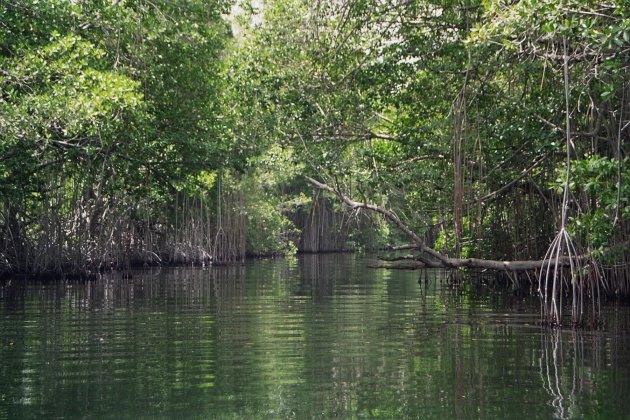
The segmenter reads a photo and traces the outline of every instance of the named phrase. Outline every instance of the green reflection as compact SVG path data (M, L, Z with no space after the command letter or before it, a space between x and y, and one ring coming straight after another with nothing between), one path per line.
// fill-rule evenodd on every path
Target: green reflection
M629 362L627 329L630 318L628 307L608 311L607 331L584 333L549 331L537 327L538 302L515 296L508 290L447 282L441 272L420 273L366 270L366 260L350 255L308 256L293 261L269 260L248 262L245 266L136 272L131 280L111 276L92 283L5 284L0 289L0 418L70 417L127 418L167 417L256 418L407 417L420 418L522 418L524 412L530 418L623 417L628 411Z

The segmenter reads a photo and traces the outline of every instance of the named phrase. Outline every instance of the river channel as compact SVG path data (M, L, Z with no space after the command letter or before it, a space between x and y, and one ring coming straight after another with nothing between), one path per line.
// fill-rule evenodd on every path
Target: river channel
M147 269L132 272L131 277L113 273L91 282L26 282L17 278L0 284L0 418L245 418L464 418L624 418L630 413L630 307L610 302L602 309L602 326L596 330L551 330L539 326L539 301L478 278L455 282L440 271L393 271L368 269L366 256L329 254L270 260L253 260L237 267Z

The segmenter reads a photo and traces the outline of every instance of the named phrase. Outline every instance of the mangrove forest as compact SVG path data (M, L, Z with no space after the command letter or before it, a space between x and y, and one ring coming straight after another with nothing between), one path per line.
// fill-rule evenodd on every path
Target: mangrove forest
M173 265L217 266L242 263L247 256L275 256L336 251L407 250L383 256L374 266L388 268L436 268L459 272L490 273L516 288L525 288L540 296L545 322L561 324L565 303L570 302L571 322L580 323L585 313L609 298L626 300L630 294L630 4L625 0L250 0L16 0L0 2L0 273L4 276L91 276L112 270Z
M9 419L479 419L618 419L630 416L630 367L630 0L0 0L0 420Z

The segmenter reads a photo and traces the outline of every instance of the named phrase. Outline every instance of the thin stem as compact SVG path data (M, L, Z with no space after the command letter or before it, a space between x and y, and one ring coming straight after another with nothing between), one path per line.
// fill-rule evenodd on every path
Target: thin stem
M563 197L561 218L562 218L561 224L562 228L566 227L567 214L570 183L571 155L570 157L571 143L570 107L570 102L569 97L570 93L569 84L569 74L568 65L569 59L567 51L567 41L566 36L563 37L564 59L564 63L563 67L564 73L565 107L566 119L566 128L565 132L566 136L566 145L567 149L566 164L566 179Z

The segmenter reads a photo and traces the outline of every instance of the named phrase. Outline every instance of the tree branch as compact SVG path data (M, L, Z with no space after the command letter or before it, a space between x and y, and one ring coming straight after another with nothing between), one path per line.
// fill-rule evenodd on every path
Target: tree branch
M338 196L340 200L353 209L364 208L379 213L393 223L409 237L415 243L419 250L427 254L441 262L442 264L437 266L443 266L448 263L448 258L442 255L426 245L422 239L414 232L403 223L393 211L382 208L372 204L362 203L355 201L344 195L340 191L307 176L307 180L316 187L333 193ZM426 264L434 263L434 261L428 260L427 261L423 260Z
M414 270L419 269L426 268L426 265L420 262L417 262L413 264L388 265L382 264L368 264L368 268L379 269L387 269L410 270Z
M483 202L495 198L499 195L513 186L519 181L526 176L542 162L547 158L548 154L544 154L535 159L531 166L522 171L519 175L507 184L497 190L482 197L477 201Z
M410 260L417 261L418 257L414 255L405 255L401 256L391 257L378 256L377 259L382 261L391 262Z
M536 270L549 263L568 266L578 260L589 260L589 255L576 256L572 258L563 256L549 260L522 260L512 261L490 260L474 258L451 258L442 254L427 246L420 236L403 223L393 211L372 204L357 202L341 193L338 188L334 188L307 176L308 181L317 188L334 193L340 200L352 209L366 209L380 214L394 224L410 238L421 253L415 258L427 268L444 268L455 269L463 267L487 269L497 271L523 271Z

